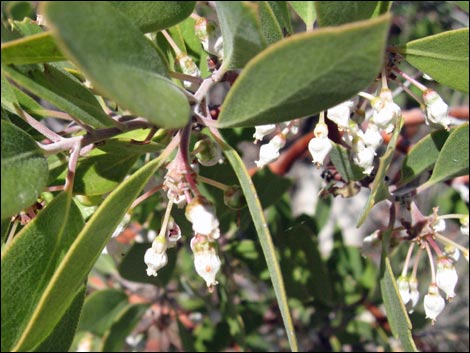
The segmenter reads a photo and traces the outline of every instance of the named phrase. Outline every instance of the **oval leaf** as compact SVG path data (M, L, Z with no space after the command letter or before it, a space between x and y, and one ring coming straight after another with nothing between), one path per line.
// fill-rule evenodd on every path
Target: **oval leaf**
M196 1L111 1L111 4L126 16L128 20L138 27L142 32L152 32L168 28L177 24L189 16L190 16L194 9Z
M426 188L439 182L441 182L457 176L465 175L469 173L469 124L465 124L452 130L450 135L447 139L437 159L434 170L430 179L421 187Z
M373 17L376 13L376 9L381 2L377 1L316 1L315 4L316 13L317 13L318 24L323 27L328 26L336 26L348 23L369 19Z
M247 62L259 52L265 48L266 44L260 28L259 20L257 16L255 5L246 2L236 1L227 1L229 2L216 1L216 7L217 13L221 28L224 44L224 55L223 70L239 68L243 68Z
M183 92L167 78L166 66L154 47L134 25L122 14L109 3L105 2L86 2L74 3L63 1L46 3L44 10L58 44L62 51L77 65L96 87L101 92L135 114L146 118L160 126L170 128L176 128L184 126L189 118L189 104Z
M407 43L404 47L398 49L399 52L403 54L408 62L412 65L430 76L435 80L442 84L469 94L469 28L464 28L456 30L444 32L436 35L430 36Z
M172 148L168 148L156 159L146 165L122 183L107 197L80 232L58 266L35 308L34 314L23 333L22 339L14 349L20 351L32 350L43 339L44 332L50 332L54 326L59 320L71 302L81 284L86 278L114 231L135 199L151 177L164 162L177 144L176 140L173 140ZM51 237L49 228L46 236ZM2 265L2 276L5 270ZM17 264L15 268L22 269ZM4 293L2 289L2 299Z
M231 89L222 107L218 122L218 127L250 126L281 122L317 113L343 101L352 96L369 84L375 78L381 67L386 36L390 18L388 14L378 18L334 28L327 28L308 33L294 35L273 45L261 53L248 64ZM253 94L253 92L263 92L263 94Z
M287 5L287 1L268 1L268 2L278 21L280 25L283 32L284 33L290 35L294 33L292 26L289 9Z
M291 6L304 22L306 25L308 29L313 29L313 24L315 21L316 17L316 13L314 3L316 2L312 1L288 1Z
M66 60L56 45L55 40L48 31L2 44L1 49L1 59L3 64L14 64L19 65L41 63Z
M2 271L1 289L2 313L2 351L20 350L24 342L29 342L28 350L33 349L49 335L62 317L76 295L83 282L78 280L75 287L68 295L63 309L59 314L52 310L46 314L49 320L48 325L40 326L35 321L35 315L40 308L41 299L54 274L68 249L83 226L83 220L77 207L73 204L70 194L62 193L53 200L38 216L19 232L3 253L1 261ZM28 329L31 325L35 327L35 341L29 341L29 330ZM55 316L52 320L51 316Z
M1 120L1 219L5 219L15 214L34 203L45 187L48 179L48 166L47 161L34 140L25 132L7 121Z
M259 13L262 32L265 38L268 45L280 40L283 38L283 33L280 25L270 5L267 1L261 1L258 3L259 9Z

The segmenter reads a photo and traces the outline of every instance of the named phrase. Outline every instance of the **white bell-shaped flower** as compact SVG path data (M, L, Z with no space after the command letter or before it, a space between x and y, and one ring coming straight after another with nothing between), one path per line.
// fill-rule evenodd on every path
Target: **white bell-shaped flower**
M410 278L408 282L409 282L410 294L410 300L409 304L410 310L409 308L409 313L412 313L419 300L420 296L420 294L418 288L418 282L416 278Z
M448 105L445 103L437 92L431 89L427 89L423 94L423 99L426 106L426 114L425 118L427 125L437 124L441 125L447 129L450 122L448 115Z
M439 289L445 292L448 300L454 298L455 294L454 290L458 280L458 275L456 270L453 264L446 258L438 259L436 274L436 283Z
M433 230L438 233L442 233L446 228L446 223L444 219L437 219L435 223L432 226Z
M177 242L182 236L180 227L176 223L173 218L170 218L167 228L167 236L166 234L167 242L167 247L170 248L175 247Z
M216 216L215 210L212 204L203 197L194 198L187 206L185 213L186 217L192 224L193 231L197 234L201 234L206 236L210 239L215 239L219 238L220 234L219 226L219 222Z
M349 127L349 121L351 110L354 105L354 101L346 101L327 110L327 116L331 121L335 122L340 130L347 130Z
M276 125L274 124L267 124L265 125L261 125L255 126L255 132L253 136L254 140L255 138L255 143L258 141L260 141L266 136L272 133L276 130Z
M407 277L403 276L400 276L397 280L397 284L400 295L402 300L404 304L407 304L410 300L411 299L410 288L409 282Z
M443 310L445 306L445 299L440 296L439 291L435 283L429 286L428 292L424 298L424 307L425 313L427 318L431 319L434 323L437 317Z
M262 145L260 148L259 160L254 163L260 168L261 168L275 160L279 157L280 153L279 154L280 149L284 147L285 143L285 139L281 136L277 135L271 139L269 143Z
M311 139L308 145L308 148L313 160L312 162L317 166L322 166L326 157L327 157L332 148L332 142L326 137L316 137Z
M392 132L394 128L396 120L401 114L401 108L397 104L393 102L393 97L390 89L385 88L381 90L380 96L372 100L371 104L374 110L372 120L378 127L382 129L388 133Z
M191 241L191 248L194 254L194 263L196 271L205 281L207 286L210 290L218 283L215 278L219 270L221 265L221 261L219 257L216 252L215 243L208 241L205 237L200 235L196 235Z
M152 244L152 247L147 250L144 256L144 261L148 267L146 271L148 276L157 276L157 271L159 270L167 264L168 260L166 252L166 247L163 251L158 245L154 247Z
M362 140L364 144L368 147L370 147L375 150L383 143L383 138L381 134L380 130L377 125L371 123L367 126L367 130L365 132L361 131L358 131L358 135Z
M367 175L370 175L374 167L374 158L376 154L374 149L370 147L363 147L359 146L358 151L354 154L353 159L356 165L357 165L362 168L363 168L363 173Z

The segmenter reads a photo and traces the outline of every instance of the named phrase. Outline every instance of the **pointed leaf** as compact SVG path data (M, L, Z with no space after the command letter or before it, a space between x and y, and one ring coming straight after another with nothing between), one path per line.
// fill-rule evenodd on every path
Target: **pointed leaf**
M383 2L377 1L315 1L315 7L317 15L318 23L321 27L332 26L336 26L348 23L369 19L375 17L377 6Z
M126 337L129 336L134 328L141 319L143 314L146 312L149 306L148 304L135 304L129 306L121 312L120 316L118 317L104 337L101 352L122 352Z
M356 165L350 160L348 152L344 147L336 143L332 142L333 148L330 152L329 156L332 162L342 177L346 182L362 180L365 176L362 169Z
M63 258L36 306L34 314L31 319L15 349L21 351L31 350L42 341L44 332L50 332L68 307L80 285L84 281L116 228L135 199L151 177L169 156L171 148L163 153L156 159L146 165L122 183L107 197L80 232ZM175 147L176 141L171 147Z
M281 30L285 33L289 35L293 34L294 32L292 27L289 9L287 5L287 1L268 1L268 2L276 17L281 27Z
M218 140L222 147L226 157L236 174L243 192L253 221L255 226L272 281L274 290L281 314L291 350L298 351L297 341L289 310L283 278L270 233L256 190L243 162L237 152L230 146L223 141L220 136Z
M48 165L46 160L36 143L27 133L10 123L2 119L1 124L1 220L14 215L23 209L33 204L45 187L48 179Z
M409 42L403 47L397 50L403 54L408 62L412 65L430 76L435 80L442 84L469 94L469 28L454 30L423 38Z
M99 336L103 336L110 327L119 314L128 304L128 297L123 291L114 289L105 289L107 290L96 291L86 298L81 317L76 331L87 331Z
M366 204L361 213L357 226L360 227L365 220L374 205L379 202L386 199L389 195L388 186L385 180L386 174L387 173L395 151L397 141L404 121L402 116L398 119L393 134L388 144L386 151L380 159L379 166L370 190L371 190Z
M430 169L434 165L445 142L449 136L449 131L443 130L438 130L424 137L414 145L408 153L403 162L401 169L401 178L400 183L406 183L414 179L423 172Z
M10 112L16 115L16 111L15 106L19 105L18 102L17 98L14 91L14 86L11 85L5 77L2 71L1 74L1 106Z
M189 119L189 104L183 92L167 78L167 70L163 61L148 39L120 12L108 2L87 2L73 3L65 1L47 2L43 10L46 15L58 45L64 54L74 62L94 85L101 92L135 114L143 117L160 126L171 128L183 127Z
M41 299L45 293L66 252L83 226L83 221L80 212L71 200L71 194L63 193L58 196L25 227L21 230L7 247L2 255L1 263L2 269L1 293L2 309L2 351L8 351L21 350L22 342L30 339L28 327L35 326L34 334L36 338L29 346L29 350L33 349L46 338L50 335L75 297L85 278L77 282L74 289L68 294L68 299L60 313L53 311L46 313L48 325L39 325L35 318L41 304ZM60 287L60 291L67 292L66 288Z
M121 12L135 25L143 32L152 32L168 28L177 24L189 16L190 16L194 9L196 1L111 1L112 5Z
M66 60L56 45L54 39L49 32L44 32L35 35L29 36L2 44L1 49L1 59L3 64L12 64L19 65L40 63Z
M77 294L72 303L47 339L38 346L35 350L37 352L68 352L74 338L80 316L83 303L85 298L86 290L85 284L82 289Z
M255 5L247 2L235 1L216 1L216 7L217 13L220 23L224 44L224 56L223 69L228 69L243 68L247 62L259 52L265 48L266 44L260 28L259 20L257 16Z
M283 33L280 25L270 5L267 1L261 1L258 3L260 20L262 32L266 41L268 45L280 40L283 38Z
M435 184L449 179L455 177L468 174L469 172L469 126L467 123L452 130L450 135L447 139L442 148L436 161L434 170L430 179L421 187L425 188Z
M60 109L66 112L78 121L93 127L99 127L114 126L115 122L105 114L98 102L92 93L77 81L63 71L49 65L44 65L44 72L38 69L30 71L27 75L9 66L3 66L2 70L7 76L18 84L39 97L51 103Z
M312 29L316 18L316 12L315 7L314 5L315 1L288 1L291 6L304 22L308 28Z
M219 127L250 126L281 122L317 113L349 98L373 81L380 69L390 17L385 15L378 18L337 27L320 29L313 32L294 35L272 45L250 61L229 92L223 105L218 121ZM253 94L253 92L263 92L263 94Z

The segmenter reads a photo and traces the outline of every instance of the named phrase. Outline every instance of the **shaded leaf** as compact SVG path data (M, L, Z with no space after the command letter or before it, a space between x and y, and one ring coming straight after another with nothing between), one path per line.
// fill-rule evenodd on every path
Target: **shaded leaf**
M250 61L229 92L223 105L218 121L218 126L222 128L238 126L250 126L281 122L317 113L349 98L373 81L380 69L390 16L385 15L378 18L333 28L320 29L313 32L294 35L272 45ZM252 92L263 92L263 94L252 94Z
M445 142L449 136L449 131L443 130L439 130L427 135L419 141L413 146L406 156L402 164L401 171L401 183L406 183L414 179L423 172L430 169L434 165Z
M142 32L152 32L168 28L177 24L189 16L190 16L194 9L196 1L111 1L112 5L126 16L128 20L138 27Z
M18 105L18 101L14 91L14 86L11 86L7 79L5 77L2 71L1 76L1 106L10 112L16 114L16 110L14 107Z
M106 352L121 352L127 336L129 336L132 331L148 308L149 304L136 304L128 306L121 314L112 325L108 332L105 334L101 351Z
M83 285L83 280L78 280L74 288L64 297L63 310L59 312L52 310L46 314L49 320L47 325L38 325L36 316L41 307L42 299L47 294L47 289L51 282L66 253L83 226L83 221L79 211L71 200L71 195L67 193L60 193L44 210L16 235L12 242L10 242L2 255L2 274L1 289L2 313L2 351L20 351L26 346L30 351L50 335L59 322L77 294L77 290ZM32 328L35 338L31 340ZM60 289L64 295L64 288Z
M309 29L313 29L313 23L315 22L316 16L316 12L315 7L314 5L315 1L288 1L291 6L304 22Z
M81 317L76 331L88 331L99 336L103 336L110 327L124 307L128 306L128 300L127 296L123 291L114 289L107 289L94 292L86 298Z
M228 69L243 68L248 61L258 53L264 49L266 45L262 33L254 4L238 1L231 1L227 2L221 1L216 1L216 7L217 13L221 28L224 44L224 60L222 69Z
M348 151L342 146L333 142L332 141L333 147L329 154L330 159L345 182L356 181L363 179L365 176L362 169L351 161L349 157Z
M283 37L283 33L280 25L270 5L267 1L260 1L258 4L259 13L261 28L263 34L267 44L271 44L282 39Z
M407 61L415 67L430 76L435 80L442 84L469 94L469 28L448 31L409 42L404 46L397 50L404 55Z
M69 349L72 343L80 316L83 303L85 298L86 290L85 284L82 289L77 294L72 303L56 326L52 332L35 350L38 352L68 352Z
M426 188L430 186L457 176L465 175L469 173L469 126L467 123L452 130L449 136L443 146L436 161L434 169L430 179L421 187Z
M281 30L287 34L290 35L294 33L291 22L289 9L287 5L287 1L268 1L268 2L278 21L281 27Z
M48 179L48 166L47 161L34 140L25 132L7 121L1 120L1 127L1 220L14 215L26 207L31 206L36 200L45 187Z
M52 31L61 50L75 63L98 90L135 114L146 118L157 125L169 128L183 127L189 119L189 104L183 92L167 78L167 68L157 51L143 34L120 12L107 2L86 2L74 3L63 1L47 2L43 9L51 26Z
M379 202L386 199L389 195L388 186L385 178L392 160L396 146L397 141L404 121L402 115L395 124L395 128L386 150L382 157L380 157L379 166L370 190L370 193L367 202L362 211L357 226L358 227L362 225L374 205Z
M45 32L4 43L1 47L1 59L3 64L10 64L21 65L66 60L56 45L54 39L49 32Z
M80 123L84 123L93 127L100 127L113 126L116 124L113 119L107 116L92 93L68 74L50 65L44 65L44 72L37 69L31 71L26 75L11 67L5 66L1 68L8 77L32 93L45 100L53 104L58 108L66 112Z
M375 17L377 6L383 2L375 1L316 1L315 6L318 22L321 27L332 26L336 26L352 22L370 19L370 18Z

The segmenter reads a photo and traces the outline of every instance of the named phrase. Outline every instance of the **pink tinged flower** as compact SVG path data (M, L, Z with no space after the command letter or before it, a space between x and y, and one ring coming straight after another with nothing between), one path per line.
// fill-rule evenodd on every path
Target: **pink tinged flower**
M216 239L220 237L219 222L216 216L214 207L205 198L199 197L195 198L187 205L185 213L186 217L192 224L193 231L197 234L205 235L211 239Z
M435 322L438 315L441 313L445 306L445 300L440 295L436 284L430 284L428 291L424 298L424 307L426 318L428 318Z
M441 125L448 130L448 125L450 124L450 120L448 116L448 106L442 99L437 92L431 89L427 89L423 94L423 99L426 106L426 114L425 118L427 124L430 125L436 124Z
M167 240L167 247L170 248L175 247L177 242L182 236L180 227L179 227L173 219L170 219L167 229L167 236L166 234Z
M332 144L330 140L326 137L316 137L311 139L308 145L308 148L313 160L312 162L317 166L322 166L326 157L327 157L332 148Z
M456 270L453 264L446 258L438 259L436 274L436 283L439 289L445 292L448 300L449 300L456 296L454 290L458 280L458 275Z
M355 154L353 157L353 162L354 160L355 164L362 168L363 168L363 173L367 175L370 175L374 167L374 164L375 150L370 147L360 148Z
M275 160L280 156L279 152L281 148L285 146L285 140L282 136L276 135L270 141L270 142L261 146L260 151L259 160L254 163L260 168L261 168Z
M349 121L351 110L354 105L354 101L346 101L327 110L327 116L331 121L335 122L340 130L347 130L349 127Z
M212 290L213 286L217 285L218 283L215 278L218 271L219 271L221 264L220 258L217 255L214 242L208 241L206 237L199 235L197 235L191 239L191 248L194 254L194 263L196 271L205 281L208 288Z
M397 284L400 295L402 300L404 304L407 304L410 300L411 299L410 288L409 282L407 277L403 276L400 276L397 280Z
M265 124L267 125L263 125L255 126L255 132L253 136L254 140L255 138L255 143L258 141L260 141L266 136L272 133L276 130L276 125L274 124Z
M165 251L161 252L152 246L151 248L147 249L147 250L144 257L144 261L148 267L146 271L148 276L157 276L157 271L159 270L167 264L168 260L167 256Z
M419 300L420 296L418 289L418 282L416 278L410 278L408 282L409 282L410 296L410 300L409 304L410 306L409 313L412 313Z

